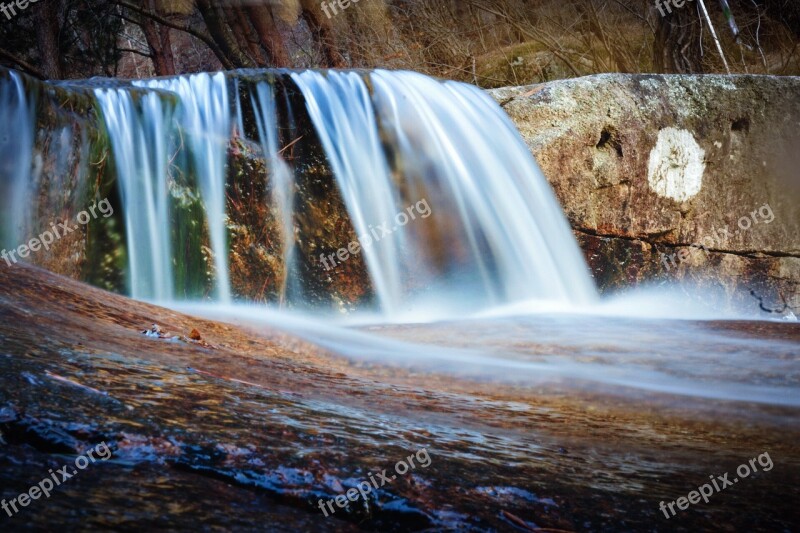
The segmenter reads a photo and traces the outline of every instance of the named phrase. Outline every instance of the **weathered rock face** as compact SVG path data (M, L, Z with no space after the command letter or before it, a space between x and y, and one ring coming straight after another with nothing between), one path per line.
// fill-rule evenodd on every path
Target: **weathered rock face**
M516 124L553 187L571 223L602 291L640 283L677 279L722 286L731 304L760 305L750 292L763 299L762 306L774 310L800 306L800 133L800 78L736 76L599 75L535 86L500 89L491 92Z
M84 89L79 88L69 92L56 85L46 84L21 76L21 83L31 108L18 107L11 101L3 101L4 105L26 117L30 114L31 124L17 122L2 124L7 130L1 142L9 138L26 138L30 132L30 140L18 143L16 149L31 150L28 154L4 152L0 173L0 203L5 215L14 210L19 210L19 217L0 217L0 248L14 249L19 243L14 240L18 234L28 239L47 231L52 235L54 228L62 223L71 227L71 231L62 231L58 238L40 248L26 259L46 268L111 290L122 286L123 282L114 248L120 232L114 226L115 220L100 218L85 224L75 224L76 215L110 193L106 173L108 166L107 148L96 124L92 100ZM30 167L27 189L16 200L11 192L14 187L15 161L17 157ZM9 88L10 72L0 68L0 83Z

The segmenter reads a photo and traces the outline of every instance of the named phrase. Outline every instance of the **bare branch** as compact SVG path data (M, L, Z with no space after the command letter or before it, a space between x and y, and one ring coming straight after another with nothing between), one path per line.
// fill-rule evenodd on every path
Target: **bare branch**
M124 52L136 54L144 57L151 58L151 54L135 49L131 48L117 48L120 52Z
M0 57L4 58L13 63L19 66L23 70L27 73L33 76L42 80L46 80L46 77L40 70L33 66L29 63L0 48Z
M225 69L232 69L234 66L221 50L215 41L206 33L195 30L188 25L181 24L171 21L166 18L123 0L115 0L115 4L138 13L143 16L145 16L162 25L184 32L197 38L205 43L217 57Z

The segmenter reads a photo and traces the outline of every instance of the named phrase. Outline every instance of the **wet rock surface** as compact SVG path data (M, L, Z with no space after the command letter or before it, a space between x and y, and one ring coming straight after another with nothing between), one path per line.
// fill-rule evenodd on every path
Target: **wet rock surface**
M231 96L236 88L253 88L260 82L275 83L281 92L281 116L294 126L281 131L280 150L295 176L290 195L294 200L294 237L297 243L287 265L280 219L274 196L274 165L263 155L253 110L248 93L242 95L243 130L232 133L225 166L226 230L233 293L240 301L282 303L292 300L305 302L312 307L346 311L369 304L374 296L363 256L355 257L339 269L326 271L319 259L323 252L330 254L356 240L355 231L298 91L285 73L240 71L229 74L228 82ZM19 227L19 235L34 237L62 222L74 229L41 252L30 256L30 261L49 270L117 293L127 293L126 270L130 251L127 243L126 222L111 143L92 91L96 88L130 87L130 81L101 79L46 83L22 75L32 115L31 179L24 197L32 206ZM179 130L166 148L170 159L167 180L169 193L170 229L177 294L186 299L206 298L214 292L215 269L203 199L195 169L188 165L187 132ZM87 224L76 224L76 215L106 198L114 213L91 218ZM299 284L286 281L300 276L307 282ZM9 77L9 71L0 66L0 77Z
M250 530L427 530L696 531L704 528L757 531L793 530L800 523L796 508L800 470L796 409L661 397L632 400L587 392L511 387L347 362L275 330L259 331L200 319L114 295L26 265L0 266L0 485L3 499L13 498L97 443L107 442L113 457L93 464L11 518L0 512L3 531L102 528L130 530L143 528ZM706 482L709 475L726 473L766 450L774 462L774 470L758 473L667 521L657 508L660 500L674 500ZM390 475L395 464L425 447L431 463L400 476L326 519L317 502L335 497L386 468ZM728 324L740 335L797 343L796 325Z
M800 120L800 79L794 77L641 75L610 74L490 91L516 124L558 196L602 290L614 290L633 284L682 280L722 288L734 307L752 307L751 290L769 302L769 308L791 307L796 315L800 302L800 161L797 149Z

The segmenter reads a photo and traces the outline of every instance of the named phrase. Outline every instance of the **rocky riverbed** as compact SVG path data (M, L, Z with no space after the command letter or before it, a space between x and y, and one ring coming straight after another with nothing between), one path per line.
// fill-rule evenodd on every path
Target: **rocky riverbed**
M695 398L660 393L620 394L571 386L568 380L553 386L507 385L496 379L457 379L439 372L363 363L320 349L280 331L204 320L111 294L32 266L0 267L0 380L0 475L5 499L13 498L102 441L112 450L112 459L89 466L54 490L50 498L33 501L14 516L0 515L3 531L108 528L123 530L150 528L222 530L437 530L572 531L585 530L696 531L702 528L730 531L789 531L798 526L799 412L796 407ZM800 330L795 324L762 322L697 325L739 338L796 367ZM775 468L757 473L667 520L659 509L659 501L671 501L767 452ZM331 499L425 448L429 465L412 469L326 519L318 503ZM436 337L453 339L445 324L416 331L393 327L391 336L436 342ZM777 377L765 374L754 381L766 382Z

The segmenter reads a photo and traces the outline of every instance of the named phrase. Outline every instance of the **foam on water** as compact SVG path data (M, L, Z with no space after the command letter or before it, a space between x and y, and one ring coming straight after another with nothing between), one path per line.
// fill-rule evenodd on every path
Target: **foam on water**
M528 387L552 384L577 389L599 386L623 395L626 389L708 399L800 407L800 395L796 391L800 375L792 357L797 345L790 342L752 339L706 328L701 324L682 321L597 319L564 315L555 318L542 316L513 320L499 318L458 321L405 331L401 328L388 334L359 330L298 314L279 312L261 307L234 305L183 304L176 307L180 311L255 329L266 334L282 331L317 346L325 352L354 361L366 361L421 372L439 373L465 379L496 382Z

